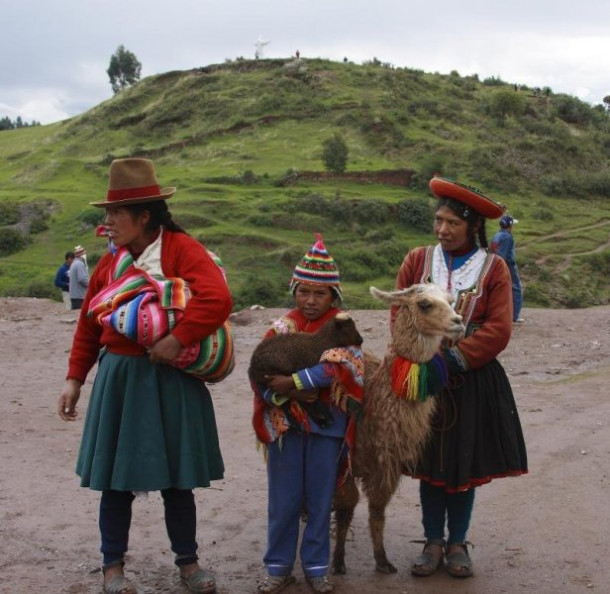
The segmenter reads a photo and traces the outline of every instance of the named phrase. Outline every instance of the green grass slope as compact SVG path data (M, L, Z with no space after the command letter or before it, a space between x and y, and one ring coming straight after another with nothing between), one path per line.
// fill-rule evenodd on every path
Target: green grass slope
M294 265L313 241L314 231L323 233L328 248L340 265L348 308L374 307L367 294L369 284L391 289L400 262L409 248L433 241L428 180L435 171L477 187L508 206L509 212L520 220L515 232L527 306L578 307L610 302L610 117L602 106L592 107L573 97L490 80L394 68L375 61L362 65L324 60L245 60L149 77L78 117L52 125L0 132L0 295L53 295L52 279L65 251L80 243L86 246L92 263L105 251L104 243L93 234L103 212L87 204L105 196L108 166L117 157L142 156L154 159L161 185L179 187L170 204L176 220L223 259L238 308L257 303L279 306L287 304L286 288ZM349 146L347 170L343 175L325 175L321 154L323 141L338 131ZM498 229L493 221L487 224L489 237ZM399 184L390 173L401 173Z

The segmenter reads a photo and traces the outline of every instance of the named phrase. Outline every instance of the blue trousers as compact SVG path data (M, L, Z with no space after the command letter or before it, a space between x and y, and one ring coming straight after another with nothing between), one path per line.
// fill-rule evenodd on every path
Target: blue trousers
M509 265L509 268L511 276L513 305L513 321L517 321L519 319L523 301L523 288L517 268L515 264Z
M114 565L122 562L124 555L128 549L128 541L132 515L132 503L135 497L133 493L129 491L103 490L100 502L99 525L101 536L101 548L104 566ZM198 558L196 551L198 547L196 540L196 508L192 490L167 489L160 491L164 502L166 527L170 541L172 550L176 555L176 564L181 565L195 562Z
M466 491L455 493L448 493L441 487L435 487L424 481L420 481L420 498L422 509L422 521L424 528L424 533L427 540L436 539L445 539L445 523L447 523L448 535L447 543L461 543L465 541L471 518L474 503L475 489L473 488Z
M300 550L301 563L305 576L310 578L326 575L329 569L330 551L330 523L332 500L336 482L338 462L343 439L290 431L283 436L281 448L276 442L269 445L267 459L268 485L268 545L264 560L269 575L276 576L291 573L296 559L302 507L307 511L307 522L304 528Z

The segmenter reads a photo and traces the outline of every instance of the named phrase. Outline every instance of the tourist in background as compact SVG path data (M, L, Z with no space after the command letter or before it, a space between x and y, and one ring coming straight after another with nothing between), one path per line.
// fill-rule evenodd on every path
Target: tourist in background
M89 273L86 258L86 249L78 244L74 249L74 258L70 267L69 282L69 294L72 310L79 310L82 306L89 282Z
M69 273L70 267L74 259L75 255L71 250L65 253L65 261L57 270L53 284L61 290L62 300L67 310L71 310L72 309L69 291Z
M511 275L512 287L513 323L521 323L524 321L520 316L523 299L523 291L516 261L516 256L515 241L511 231L514 224L518 223L518 220L508 215L505 215L500 218L499 224L500 228L493 237L490 246L490 251L497 254L502 257L507 264Z

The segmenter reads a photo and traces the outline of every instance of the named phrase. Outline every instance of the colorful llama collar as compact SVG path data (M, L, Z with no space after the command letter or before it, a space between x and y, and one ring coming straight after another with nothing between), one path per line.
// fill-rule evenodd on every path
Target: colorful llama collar
M422 364L417 363L399 356L395 356L392 366L391 377L393 393L396 397L415 402L423 402L430 396L437 396L448 383L448 376L445 363L441 355L437 354L432 360Z

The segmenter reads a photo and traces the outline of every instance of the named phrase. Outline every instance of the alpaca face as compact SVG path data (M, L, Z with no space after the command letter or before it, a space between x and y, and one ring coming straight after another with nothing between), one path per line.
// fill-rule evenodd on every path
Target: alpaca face
M396 334L401 335L402 331L415 330L421 337L435 337L456 340L462 335L465 329L462 322L462 317L453 310L451 297L448 292L433 284L417 284L401 291L387 292L380 291L372 287L370 291L372 295L388 304L397 308L395 324L397 330Z

